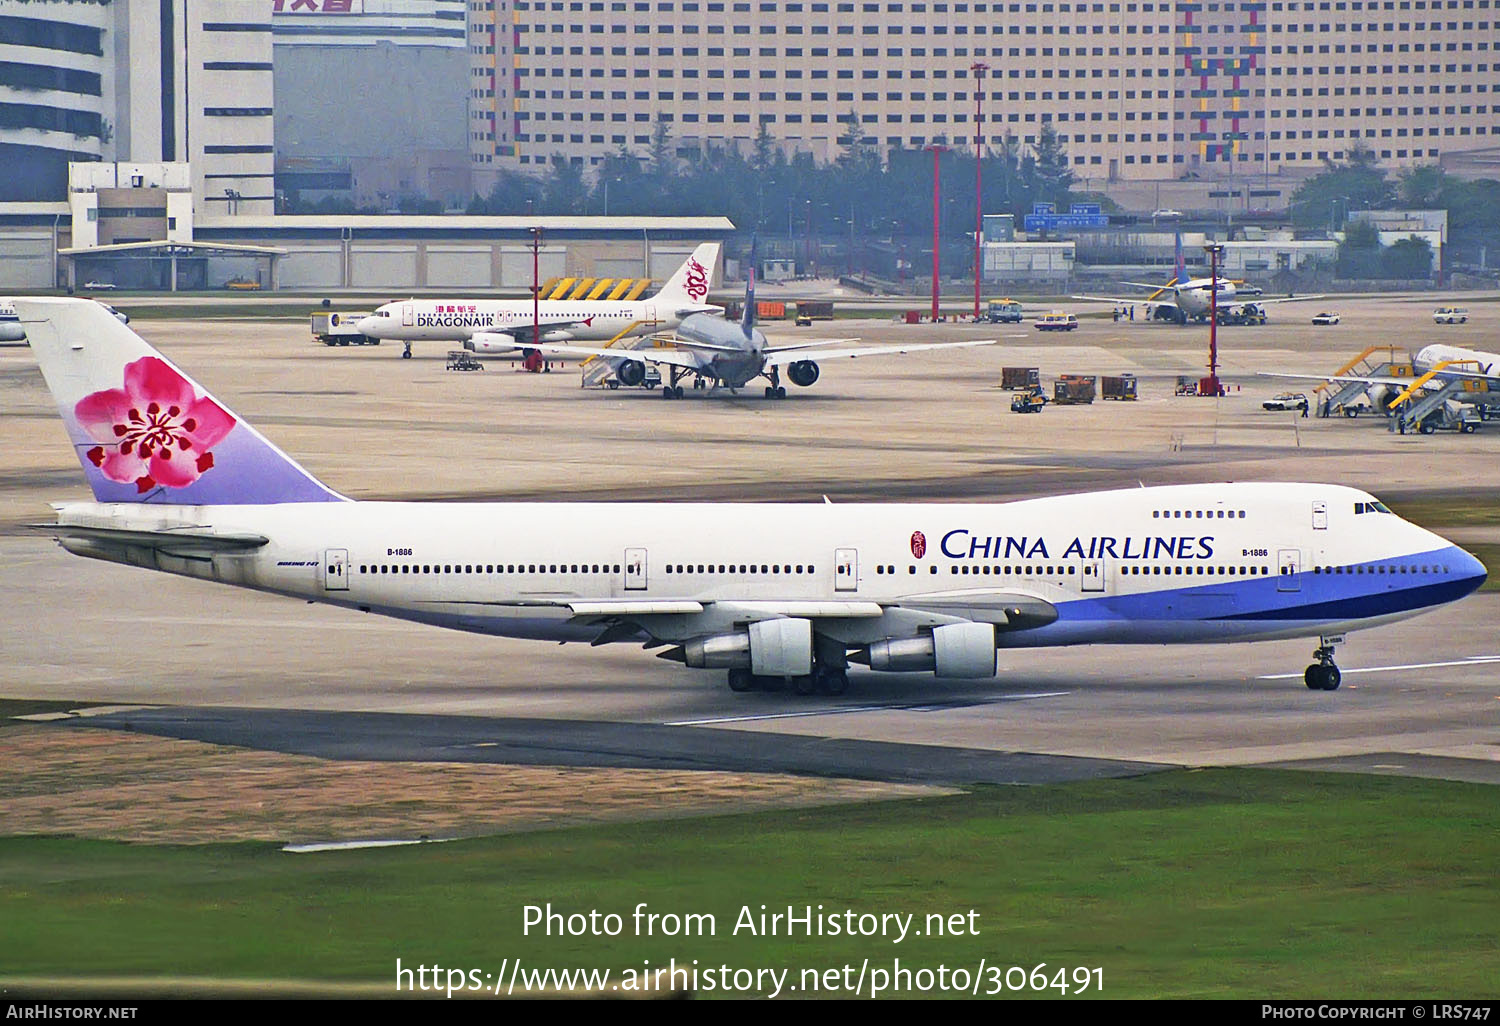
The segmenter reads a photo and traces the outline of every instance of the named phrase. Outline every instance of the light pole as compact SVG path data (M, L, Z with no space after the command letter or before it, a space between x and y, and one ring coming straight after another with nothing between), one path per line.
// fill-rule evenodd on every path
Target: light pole
M975 133L975 152L976 168L975 191L976 206L974 268L974 301L973 316L977 322L980 316L982 266L981 261L982 210L983 96L984 73L988 70L988 64L977 62L970 66L975 77L976 122Z
M533 342L539 342L539 296L540 292L539 273L539 250L543 234L543 229L537 225L528 229L531 239L531 246L533 253L533 280L532 284L533 300Z
M1217 351L1216 338L1217 316L1217 294L1219 290L1219 281L1218 276L1219 260L1224 250L1223 243L1208 243L1204 247L1210 258L1210 327L1209 374L1206 380L1208 394L1218 397L1222 392L1217 373Z
M932 212L933 228L931 321L936 322L939 316L940 263L939 243L940 239L940 154L948 149L946 145L934 143L924 147L933 153L933 207Z

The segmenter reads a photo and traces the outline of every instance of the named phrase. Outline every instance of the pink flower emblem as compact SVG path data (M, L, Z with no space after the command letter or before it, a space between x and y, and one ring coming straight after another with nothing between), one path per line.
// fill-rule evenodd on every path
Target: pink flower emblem
M135 482L139 494L159 485L171 488L186 488L215 465L211 449L232 430L237 421L210 397L197 395L191 384L161 358L147 356L125 366L124 388L99 391L77 402L74 412L82 429L99 444L85 455L110 480L124 483Z

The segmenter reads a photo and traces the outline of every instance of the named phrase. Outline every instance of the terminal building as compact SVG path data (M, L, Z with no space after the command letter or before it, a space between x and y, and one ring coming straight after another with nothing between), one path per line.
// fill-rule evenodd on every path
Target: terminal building
M556 155L588 167L622 147L641 153L658 121L666 124L681 156L712 147L748 147L763 128L787 148L824 161L836 158L852 118L865 142L886 151L938 142L971 147L977 133L989 147L1034 145L1043 122L1053 123L1081 180L1116 181L1312 173L1360 140L1387 166L1467 164L1500 148L1500 0L1225 0L1221 2L757 2L562 0L481 0L470 4L471 152L474 166L545 167Z

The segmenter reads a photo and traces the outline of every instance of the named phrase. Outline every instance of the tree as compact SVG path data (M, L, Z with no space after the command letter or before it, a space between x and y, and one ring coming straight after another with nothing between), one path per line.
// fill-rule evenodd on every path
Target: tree
M1402 279L1425 279L1433 274L1433 250L1427 240L1415 235L1395 242L1381 251L1382 277Z
M1293 223L1305 227L1328 225L1330 230L1338 230L1352 210L1385 207L1393 201L1394 193L1384 171L1375 164L1373 151L1357 143L1347 152L1347 161L1341 164L1329 163L1325 171L1304 182L1291 197L1290 208Z

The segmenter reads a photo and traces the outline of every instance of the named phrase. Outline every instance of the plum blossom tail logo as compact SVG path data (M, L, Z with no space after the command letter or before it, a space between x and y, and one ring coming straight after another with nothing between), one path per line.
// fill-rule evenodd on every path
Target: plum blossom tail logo
M910 540L910 547L914 558L919 559L923 558L926 552L927 544L924 533L919 530L913 533Z
M695 259L690 258L687 264L686 280L684 288L687 294L696 302L702 302L708 291L708 279L706 269Z
M211 450L235 427L236 420L210 397L198 395L193 386L165 361L156 357L144 357L125 366L123 389L106 389L84 397L73 409L81 428L98 444L84 454L109 480L134 484L141 495L155 487L182 488L192 484L215 465Z

